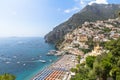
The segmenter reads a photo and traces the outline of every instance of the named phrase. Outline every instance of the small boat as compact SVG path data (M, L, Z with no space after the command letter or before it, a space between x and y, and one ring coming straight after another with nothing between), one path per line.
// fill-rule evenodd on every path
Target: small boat
M34 60L34 58L31 59Z
M21 62L16 62L19 64Z
M7 64L11 63L7 61L8 62L4 62Z
M24 67L26 64L23 64Z
M17 58L17 56L13 56L13 58Z
M53 56L55 54L51 54L49 51L47 54L47 56Z
M45 63L47 61L43 60L38 60L41 62Z

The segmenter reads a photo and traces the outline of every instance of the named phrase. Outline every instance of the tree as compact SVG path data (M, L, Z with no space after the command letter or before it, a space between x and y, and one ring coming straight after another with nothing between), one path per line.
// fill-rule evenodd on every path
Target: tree
M70 79L73 80L98 80L96 79L101 80L107 80L108 78L112 78L114 80L120 80L120 39L116 40L112 40L106 43L105 46L106 52L101 54L101 55L95 57L93 56L88 56L86 59L86 63L84 65L82 64L77 65L76 68L77 72L75 76Z
M75 68L71 68L71 72L77 72L77 69Z
M78 63L80 63L81 56L79 54L77 58Z
M107 42L106 47L107 51L108 50L110 51L107 53L112 55L111 61L112 65L112 70L111 68L110 75L114 78L112 79L116 80L117 76L117 72L118 74L120 71L120 67L119 63L120 59L120 38L116 40L114 40Z
M15 80L16 77L14 75L8 74L4 73L6 74L0 75L0 80Z
M118 13L118 17L120 20L120 10Z
M89 68L84 68L86 67L82 68L84 67L82 66L79 67L79 72L77 72L75 76L70 79L73 80L89 80L88 76Z
M93 64L95 60L96 57L94 56L88 56L86 59L86 65L91 68L93 68Z
M96 74L97 78L99 78L101 80L102 79L103 80L107 80L108 76L109 78L109 73L112 67L111 58L112 56L109 54L105 53L103 54L99 56L98 55L93 65L93 71L95 76Z

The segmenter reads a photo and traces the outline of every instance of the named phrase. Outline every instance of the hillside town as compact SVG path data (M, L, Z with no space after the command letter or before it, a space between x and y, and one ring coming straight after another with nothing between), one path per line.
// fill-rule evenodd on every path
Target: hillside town
M60 50L73 54L77 55L81 55L82 59L80 60L80 64L81 63L85 62L86 57L89 56L96 56L102 54L104 51L105 53L104 46L103 47L104 43L104 42L111 41L109 40L115 39L115 40L120 37L120 23L119 18L115 18L117 19L110 19L103 21L99 21L99 20L95 22L83 22L85 23L81 25L83 26L80 26L73 31L69 33L64 36L64 41L63 41L61 46L59 48Z

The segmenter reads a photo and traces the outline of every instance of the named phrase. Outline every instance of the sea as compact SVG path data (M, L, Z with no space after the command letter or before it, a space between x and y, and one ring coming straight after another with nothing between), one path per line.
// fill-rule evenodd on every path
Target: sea
M16 76L16 80L29 80L36 74L40 71L49 66L55 61L60 57L54 56L47 56L47 53L51 50L55 50L55 48L53 44L51 44L45 43L44 39L40 37L10 37L8 38L0 38L0 74L8 73L12 74ZM46 62L41 62L44 61Z

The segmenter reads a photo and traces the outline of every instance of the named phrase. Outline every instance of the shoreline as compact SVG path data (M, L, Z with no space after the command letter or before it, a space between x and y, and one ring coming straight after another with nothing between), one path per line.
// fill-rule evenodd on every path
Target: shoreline
M55 72L56 70L61 73L57 75L59 75L58 79L59 77L60 79L58 80L62 80L65 76L67 78L68 77L68 73L70 73L70 70L71 68L76 66L76 56L71 54L67 54L60 56L59 59L58 59L51 64L47 66L41 70L34 76L29 80L37 80L40 76L41 78L42 73L45 73L45 70L53 70ZM47 80L48 77L48 80L49 80L49 77L51 79L52 78L51 75L56 75L52 73L52 72L50 73L48 74L50 75L45 76L45 79Z
M43 68L38 71L37 70L35 75L34 73L34 75L30 77L30 80L32 80L39 74L44 70L51 67L52 65L60 59L63 57L61 55L60 57L51 63L52 64L47 65Z
M22 80L33 80L33 78L39 74L39 73L48 68L53 64L59 60L62 56L58 57L57 59L43 67L43 68L37 70L33 73L27 77L26 77Z

